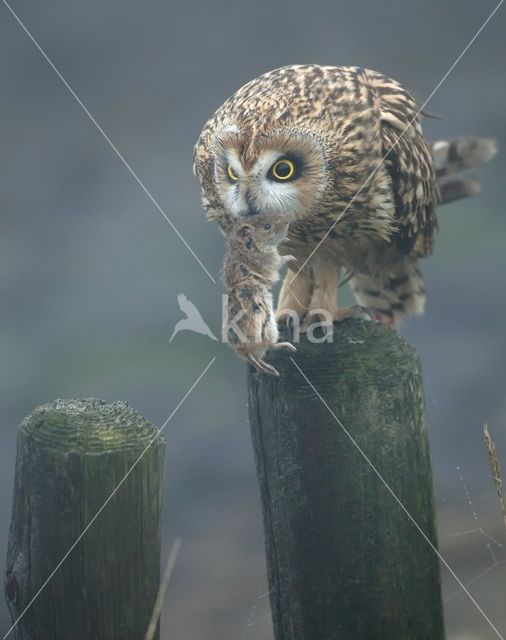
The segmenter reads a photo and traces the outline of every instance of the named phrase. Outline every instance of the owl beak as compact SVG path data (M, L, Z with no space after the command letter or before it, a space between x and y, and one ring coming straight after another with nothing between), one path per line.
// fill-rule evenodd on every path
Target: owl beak
M247 205L247 210L246 215L250 216L251 215L256 215L260 213L260 209L256 206L250 193L246 192L245 196L245 200Z

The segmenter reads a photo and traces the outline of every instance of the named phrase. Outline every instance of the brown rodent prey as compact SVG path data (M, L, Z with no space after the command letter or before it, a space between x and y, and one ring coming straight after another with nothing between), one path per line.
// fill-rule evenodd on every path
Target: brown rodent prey
M228 318L223 330L227 340L238 355L246 359L259 370L279 377L279 372L262 358L267 349L285 349L293 352L297 350L290 342L278 342L279 334L273 306L272 287L278 278L279 269L284 263L293 260L292 256L281 256L278 251L278 245L287 238L288 222L272 219L260 213L247 219L241 219L234 224L229 235L228 245L223 268L223 281L228 291Z

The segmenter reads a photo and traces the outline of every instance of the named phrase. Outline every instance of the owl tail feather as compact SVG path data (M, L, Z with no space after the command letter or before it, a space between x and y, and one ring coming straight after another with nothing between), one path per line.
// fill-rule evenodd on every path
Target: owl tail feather
M416 262L410 259L405 259L395 264L386 276L380 279L376 279L362 274L358 274L350 280L350 285L358 303L368 309L383 323L398 327L406 315L419 315L424 312L426 297L422 274L417 267Z
M457 175L462 172L490 161L497 154L497 145L495 140L488 138L483 138L471 136L464 136L449 140L439 140L430 144L440 192L440 204L446 204L460 199L477 195L481 189L477 179Z

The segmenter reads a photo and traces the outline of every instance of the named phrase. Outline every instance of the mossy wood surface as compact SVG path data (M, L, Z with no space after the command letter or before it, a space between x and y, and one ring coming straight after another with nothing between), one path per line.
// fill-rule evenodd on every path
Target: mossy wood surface
M248 369L249 414L262 500L271 606L276 640L443 640L444 633L438 557L285 353L272 352L267 360L281 372L279 379ZM336 324L333 344L299 343L295 361L432 542L437 544L430 458L427 438L421 370L417 353L394 331L369 321L351 320Z
M38 407L20 426L18 440L13 507L6 568L6 596L12 621L16 621L56 567L158 431L138 413L122 402L108 403L93 400L60 400ZM160 522L164 443L161 435L154 442L17 624L11 635L18 640L136 640L144 638L158 590L160 573Z

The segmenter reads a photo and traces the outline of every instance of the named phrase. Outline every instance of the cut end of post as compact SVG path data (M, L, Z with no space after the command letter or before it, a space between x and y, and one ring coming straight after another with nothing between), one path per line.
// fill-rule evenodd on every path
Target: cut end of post
M283 378L292 378L288 384L296 384L293 378L300 378L300 374L292 361L299 362L309 379L314 374L319 382L330 380L335 383L333 376L344 377L347 385L354 379L359 384L365 383L370 377L397 376L401 373L412 374L414 364L418 372L420 365L417 352L397 331L380 323L360 318L348 318L334 324L331 339L326 339L322 331L316 330L313 336L303 333L298 336L290 329L281 327L279 340L291 342L297 347L296 354L288 354L279 350L270 350L265 359L281 373L281 379L277 380L256 371L250 366L250 375L265 384L283 383Z
M88 399L58 399L52 402L38 406L21 424L21 429L38 446L49 449L56 448L61 452L73 451L87 453L102 453L128 449L143 450L157 434L163 444L163 435L138 412L123 401L108 402L93 398Z

